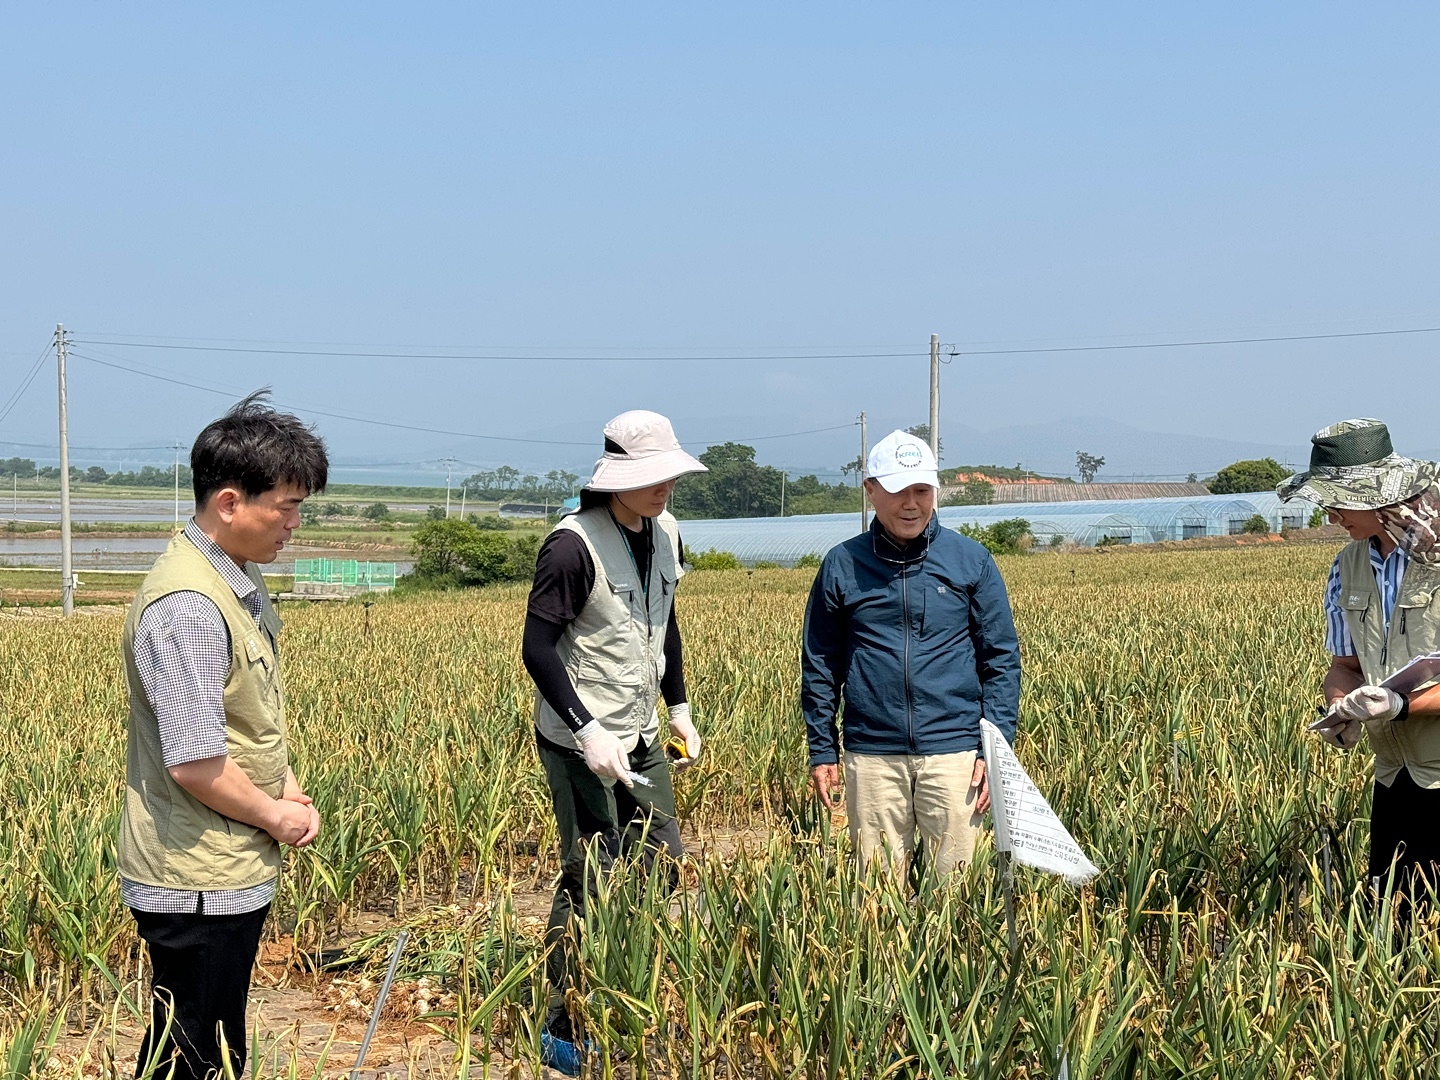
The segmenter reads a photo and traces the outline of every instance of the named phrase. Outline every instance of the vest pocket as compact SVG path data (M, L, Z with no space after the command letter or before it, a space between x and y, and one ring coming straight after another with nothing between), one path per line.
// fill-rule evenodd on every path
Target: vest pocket
M274 683L276 665L272 655L255 636L247 636L245 644L245 653L249 669L253 673L258 672L268 688Z
M1339 600L1339 606L1346 615L1347 619L1352 617L1361 622L1367 621L1367 615L1370 604L1370 598L1368 593L1347 593L1342 590Z
M1418 590L1401 596L1396 603L1395 618L1398 622L1398 631L1412 647L1409 651L1412 656L1430 651L1436 638L1435 614L1430 609L1437 590Z
M640 665L635 663L604 663L582 657L576 675L577 683L640 687L643 683L643 675Z
M633 721L633 713L646 696L645 674L638 663L600 663L586 659L581 662L576 680L576 689L578 696L595 718L613 729L613 725L629 726Z

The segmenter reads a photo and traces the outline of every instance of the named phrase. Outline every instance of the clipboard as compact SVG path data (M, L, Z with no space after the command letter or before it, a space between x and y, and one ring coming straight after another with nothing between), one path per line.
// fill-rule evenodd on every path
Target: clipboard
M1430 653L1413 659L1398 671L1381 682L1379 686L1407 695L1414 692L1417 688L1440 678L1440 653ZM1308 726L1308 730L1315 731L1336 726L1340 723L1333 709Z

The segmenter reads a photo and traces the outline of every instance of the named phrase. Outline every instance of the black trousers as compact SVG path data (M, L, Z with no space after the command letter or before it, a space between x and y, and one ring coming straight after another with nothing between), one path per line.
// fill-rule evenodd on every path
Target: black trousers
M573 983L568 945L584 919L587 901L598 888L590 867L604 875L617 857L639 854L643 871L649 874L659 852L676 859L684 855L670 771L660 740L651 746L641 741L629 755L630 769L648 778L653 786L628 788L617 782L606 782L591 772L578 752L561 748L537 735L537 745L549 787L559 833L561 874L552 903L547 932L547 974L550 990L546 1029L561 1038L572 1038L570 1020L565 1007L564 992ZM667 866L672 890L678 883L678 873L673 865Z
M236 915L168 914L133 911L141 937L148 946L153 975L150 1024L141 1046L138 1071L143 1072L150 1059L162 1062L156 1075L165 1075L169 1059L175 1057L175 1080L199 1080L224 1071L220 1037L222 1031L231 1067L238 1078L245 1068L248 1039L246 1008L252 971L268 906L257 911Z
M1375 782L1372 806L1369 871L1371 881L1379 877L1382 895L1387 886L1393 890L1396 919L1402 923L1407 921L1411 908L1425 902L1427 885L1440 890L1440 800L1440 789L1425 789L1416 784L1407 770L1402 769L1390 787ZM1391 882L1392 864L1395 877Z

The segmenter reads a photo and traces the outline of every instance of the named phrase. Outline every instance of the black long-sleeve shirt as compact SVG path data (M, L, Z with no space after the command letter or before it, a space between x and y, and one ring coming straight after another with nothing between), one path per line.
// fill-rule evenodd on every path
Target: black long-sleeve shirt
M522 641L522 661L543 698L573 731L594 719L581 701L556 649L564 631L578 616L595 584L595 568L582 538L571 532L563 530L552 533L541 547L528 603ZM663 645L666 667L660 690L668 706L687 701L683 672L681 636L675 610L672 605ZM648 576L653 523L647 521L643 531L621 530L632 549L640 577Z

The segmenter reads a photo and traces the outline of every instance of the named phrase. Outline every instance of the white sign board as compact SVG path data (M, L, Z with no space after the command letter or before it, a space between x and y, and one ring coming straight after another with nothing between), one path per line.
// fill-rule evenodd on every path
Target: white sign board
M1090 861L1051 808L1018 760L1004 735L990 722L982 719L981 724L989 781L997 849L1011 854L1019 862L1047 872L1062 875L1071 885L1081 885L1099 873L1098 868Z

